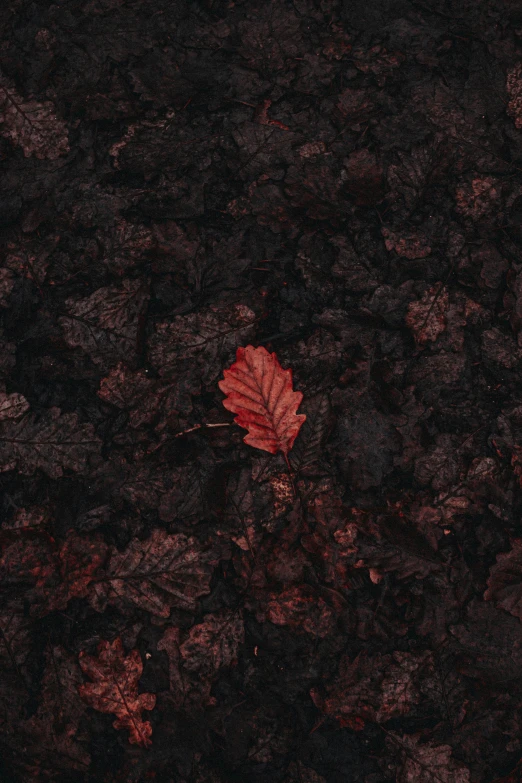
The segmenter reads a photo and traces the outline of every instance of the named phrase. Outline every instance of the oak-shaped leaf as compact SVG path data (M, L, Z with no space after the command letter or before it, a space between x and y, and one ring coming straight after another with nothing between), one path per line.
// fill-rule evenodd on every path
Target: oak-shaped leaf
M226 409L237 414L234 421L249 431L243 442L256 448L275 454L280 451L287 456L307 416L296 413L304 394L292 390L292 369L283 370L275 354L271 354L263 347L255 348L250 345L245 348L241 347L237 349L236 362L229 368L224 371L224 379L218 383L219 387L227 396L223 403Z
M60 408L52 407L39 417L29 413L20 420L8 419L0 423L0 472L17 468L20 473L30 475L39 467L51 478L60 478L65 468L81 474L86 468L89 456L99 453L102 441L96 436L92 424L79 424L77 414L61 414Z
M508 552L499 554L495 565L491 567L487 583L488 587L484 594L484 599L494 601L497 606L522 620L522 538L512 540L512 549Z
M71 298L65 302L69 316L64 316L59 319L67 344L71 348L82 348L95 364L107 370L124 360L130 367L135 364L138 347L139 321L149 297L147 284L140 280L123 279L122 284L97 289L88 297L78 300Z
M211 591L209 585L213 570L219 559L214 551L203 549L195 538L189 538L182 534L168 535L164 529L155 529L149 539L142 541L134 539L122 553L113 546L108 564L92 584L93 591L90 597L91 605L98 611L103 611L108 602L124 608L133 605L161 617L168 617L173 606L189 611L196 610L198 597Z
M98 570L105 560L107 552L107 546L99 535L87 536L81 536L71 529L54 558L54 570L40 573L36 589L30 595L32 602L31 613L36 616L42 616L51 611L65 609L69 601L74 598L85 598L92 589L91 583Z
M93 708L102 712L115 714L117 718L113 723L114 729L127 729L129 733L129 742L144 747L151 745L152 725L142 719L142 710L153 710L157 697L151 693L138 694L138 684L144 668L139 652L135 649L125 656L121 639L117 637L112 643L102 640L98 646L98 657L88 655L84 652L80 652L79 661L81 669L92 681L78 686L78 691L82 699Z
M9 138L13 143L22 148L26 158L33 156L41 160L46 159L53 160L69 152L68 133L66 124L56 116L56 110L52 102L46 101L41 103L34 100L27 100L18 95L13 86L3 75L0 79L0 131L3 136Z
M489 680L506 682L517 677L522 667L522 641L520 631L520 621L513 613L499 612L495 605L489 601L486 590L486 602L474 597L468 604L465 614L457 624L448 626L450 633L457 641L459 650L465 653L466 659L465 673L477 678L487 676ZM448 610L444 608L446 615Z
M507 108L508 115L512 117L515 123L515 127L518 129L522 128L522 63L518 62L507 74L506 85L506 89L510 99Z

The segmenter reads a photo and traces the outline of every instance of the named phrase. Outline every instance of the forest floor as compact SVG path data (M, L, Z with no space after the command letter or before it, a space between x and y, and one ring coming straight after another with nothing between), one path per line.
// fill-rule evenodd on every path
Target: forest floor
M0 522L0 782L13 783L520 783L522 771L522 6L514 0L429 0L201 0L8 0L0 6ZM285 398L300 402L291 439L255 443L226 406L224 375L249 344L275 355L280 365L260 351L261 386L292 376Z

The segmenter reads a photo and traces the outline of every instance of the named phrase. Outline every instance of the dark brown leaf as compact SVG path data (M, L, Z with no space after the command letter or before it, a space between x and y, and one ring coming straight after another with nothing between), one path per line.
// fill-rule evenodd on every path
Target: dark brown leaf
M162 529L155 529L149 539L142 541L135 539L122 553L113 547L106 570L92 585L91 603L97 611L103 611L108 603L117 605L123 608L134 605L161 617L168 617L173 606L193 612L197 606L197 598L208 593L213 569L219 560L215 552L203 550L196 539L187 537L181 534L169 535Z
M19 421L10 419L0 423L0 471L17 469L24 474L31 474L39 468L46 472L51 478L58 478L63 475L64 470L71 470L81 474L86 470L90 456L99 454L101 443L91 424L79 424L77 415L72 413L63 414L54 406L38 417L33 414L28 414Z

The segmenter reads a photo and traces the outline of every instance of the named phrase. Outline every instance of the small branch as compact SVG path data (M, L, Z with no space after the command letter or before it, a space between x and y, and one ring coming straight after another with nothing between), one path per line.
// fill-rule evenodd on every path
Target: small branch
M228 427L232 426L233 422L229 422L227 423L199 424L193 427L178 433L173 436L173 438L177 438L189 433L202 429L206 429L222 427Z

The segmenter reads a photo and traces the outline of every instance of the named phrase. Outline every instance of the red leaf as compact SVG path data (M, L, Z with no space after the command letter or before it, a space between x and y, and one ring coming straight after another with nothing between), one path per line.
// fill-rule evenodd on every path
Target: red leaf
M102 640L98 646L98 657L93 657L81 652L79 658L81 670L90 677L93 682L77 686L80 697L93 708L102 712L115 714L118 718L112 725L117 729L125 728L129 730L129 742L144 747L151 745L152 728L150 723L141 719L142 710L153 710L157 697L151 693L138 694L138 683L143 670L143 665L138 650L134 649L126 657L124 654L121 639L117 637L112 644Z
M286 457L292 447L299 431L306 418L305 414L295 414L303 398L302 393L292 391L292 370L282 370L275 353L270 354L264 347L255 348L250 345L245 348L241 347L237 349L236 362L224 372L225 379L219 382L219 387L228 397L222 402L226 409L238 414L234 420L238 425L249 430L249 434L244 438L244 442L254 447L274 454L281 450Z

